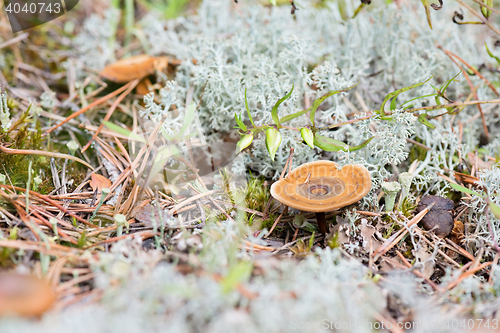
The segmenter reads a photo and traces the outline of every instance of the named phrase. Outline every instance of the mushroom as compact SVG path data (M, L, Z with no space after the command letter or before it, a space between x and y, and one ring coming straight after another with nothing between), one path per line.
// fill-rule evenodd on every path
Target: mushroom
M412 182L413 176L410 172L404 172L399 174L398 178L399 182L402 186L402 190L400 199L399 203L399 207L401 207L403 202L405 198L409 195Z
M428 195L423 197L422 197L417 207L417 212L422 211L434 202L436 203L425 216L422 220L423 227L427 230L434 230L436 235L443 238L450 234L454 226L454 220L452 214L448 211L454 209L454 203L452 200L438 196Z
M395 201L397 194L401 189L401 185L397 182L383 182L381 186L383 190L387 197L386 198L386 212L390 212L394 209Z
M47 310L48 310L55 300L56 296L49 284L43 280L31 275L25 275L14 273L0 273L0 316L8 315L39 316Z
M287 177L276 182L271 187L271 195L280 202L288 206L302 211L315 212L317 219L320 231L323 235L327 233L327 228L325 216L325 212L335 210L349 205L356 202L365 196L371 190L371 178L367 169L361 165L347 165L340 169L336 163L329 161L317 161L306 163L291 171Z

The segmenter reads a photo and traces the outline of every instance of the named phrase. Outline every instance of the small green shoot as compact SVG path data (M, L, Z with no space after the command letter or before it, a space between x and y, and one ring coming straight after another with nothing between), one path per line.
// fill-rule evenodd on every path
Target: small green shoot
M339 237L339 233L338 230L328 242L328 246L332 249L340 247Z
M266 147L269 153L272 160L274 161L275 155L279 146L281 143L282 139L279 130L273 127L269 127L266 131Z
M238 126L235 128L238 128L245 132L247 131L247 127L243 122L240 116L236 113L235 114L235 119Z
M489 56L495 60L496 60L496 61L500 66L500 58L491 53L491 52L488 47L486 43L485 44L486 50Z
M245 106L247 113L248 116L251 123L253 127L257 127L256 126L252 117L249 107L247 97L247 89L245 89Z
M432 76L423 82L420 82L410 86L399 89L393 92L386 95L382 104L379 110L379 114L384 117L386 116L385 110L384 109L387 102L393 99L396 99L398 95L405 92L420 86L428 82L432 77ZM395 102L391 102L391 106L395 108Z
M277 124L278 128L281 126L279 117L278 116L278 107L284 102L291 97L291 95L294 89L294 88L293 84L290 92L287 93L283 98L279 99L273 107L271 111L272 118L276 126Z
M248 261L241 261L231 266L229 270L228 274L224 277L220 283L221 288L223 293L228 293L232 291L239 284L248 280L250 277L253 270L253 263Z
M306 143L308 145L312 148L314 148L314 135L311 129L306 127L305 127L300 130L302 138Z
M359 145L355 146L349 146L341 141L319 135L315 135L314 141L314 145L326 151L330 151L337 152L341 150L346 151L350 151L350 152L358 150L363 148L367 146L371 141L374 137L369 138Z
M450 182L449 185L454 189L461 192L469 194L474 195L481 197L483 197L482 195L472 190L458 184Z
M427 113L423 113L418 117L418 121L422 124L432 129L433 129L437 128L432 123L431 124L427 118Z
M311 108L310 117L311 123L314 128L315 125L315 115L316 111L321 104L329 97L335 95L339 93L344 92L353 88L359 84L359 80L356 84L347 88L339 90L331 91L320 97L315 100Z

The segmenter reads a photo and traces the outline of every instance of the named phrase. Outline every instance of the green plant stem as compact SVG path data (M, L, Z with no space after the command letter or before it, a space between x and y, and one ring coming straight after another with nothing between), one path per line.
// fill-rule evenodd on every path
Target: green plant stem
M133 27L134 25L134 19L135 13L134 4L134 0L125 0L125 15L124 19L125 29L125 46L129 45L131 41Z
M54 236L58 236L57 221L55 218L50 218L49 222L52 224L54 234L56 235Z
M426 110L428 111L460 106L466 106L482 104L500 104L500 99L494 99L487 101L479 101L457 102L446 104L432 106L428 106L408 109L404 112L413 112ZM370 118L373 113L379 110L367 111L371 115L369 116L361 117L344 122L319 128L317 130L329 129L342 126L347 124L351 124L356 122ZM389 116L393 113L387 113L387 116ZM446 112L441 115L447 114Z
M116 41L116 34L119 23L119 18L121 13L120 6L120 0L112 0L111 5L111 7L117 10L119 14L118 13L118 17L114 17L111 26L111 34L108 41L110 49L114 50L114 48Z
M32 161L30 159L28 169L28 179L26 189L26 196L25 194L26 202L26 213L29 214L29 195L31 180L32 165Z
M471 0L479 4L483 7L488 8L486 9L490 10L495 13L500 14L500 11L489 6L482 2L478 0Z
M499 30L492 24L480 14L474 10L474 9L463 2L464 1L458 0L454 0L456 1L469 10L473 15L477 17L493 31L497 34L500 35L500 30Z
M330 129L338 127L345 125L350 124L363 120L369 119L372 115L374 111L369 111L370 115L354 119L340 123L335 124L318 128L318 130Z
M101 196L99 203L93 213L90 219L89 218L89 223L92 223L92 220L96 217L97 213L103 204L106 197L109 192L109 190L105 191L105 189L102 189Z
M422 107L406 109L405 112L427 111L443 109L464 106L476 105L481 104L496 104L500 103L500 99L494 99L487 101L478 101L454 102L453 103ZM316 129L321 130L330 129L354 123L371 118L373 114L378 112L378 110L372 110L372 111L365 112L369 115L358 118L349 120L344 122L322 127ZM258 132L270 126L266 124L249 129L250 131L254 132ZM300 129L281 125L280 128L283 128L296 131L300 131ZM389 116L393 113L388 112L385 116ZM441 116L447 114L448 112L438 115Z

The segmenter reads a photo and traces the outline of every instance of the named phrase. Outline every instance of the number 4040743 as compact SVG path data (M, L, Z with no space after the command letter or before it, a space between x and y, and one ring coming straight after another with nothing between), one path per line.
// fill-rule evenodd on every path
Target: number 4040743
M30 29L58 18L72 9L78 4L79 0L3 0L5 11L9 19L11 27L13 32L17 32Z
M5 9L7 13L33 13L31 14L40 13L55 13L57 14L61 12L61 3L37 3L31 2L33 3L24 3L23 5L19 3L9 3Z
M445 327L447 328L456 329L460 328L467 329L484 329L489 330L487 329L497 330L499 327L499 323L497 319L491 319L493 320L488 319L484 320L485 319L464 319L462 320L447 320Z

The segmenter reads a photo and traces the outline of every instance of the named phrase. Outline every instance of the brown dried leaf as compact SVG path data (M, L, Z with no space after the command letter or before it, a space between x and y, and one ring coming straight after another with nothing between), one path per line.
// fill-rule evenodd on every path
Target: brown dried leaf
M161 71L168 67L169 61L169 57L154 57L147 55L139 55L119 60L116 62L105 67L100 76L112 81L119 83L126 83L136 79L141 79L149 75L153 74L156 70Z
M450 240L454 242L456 244L460 246L462 239L465 237L464 232L465 234L465 229L464 225L461 221L455 220L454 222L454 226L451 233Z
M477 169L481 170L482 169L491 169L495 162L493 161L486 162L482 160L479 158L477 158L477 163L476 161L475 154L471 152L467 155L469 163L472 165L477 165Z
M327 237L328 239L332 237L338 232L338 237L337 241L339 245L349 242L349 225L345 223L342 222L342 218L337 217L337 224L330 226L329 230L329 234Z
M39 316L47 310L48 310L55 300L56 296L54 292L47 282L34 276L17 274L18 273L0 273L0 316L5 315L10 315L14 314L28 317Z
M384 233L388 230L389 230L390 226L390 225L383 222L381 218L378 218L375 226L377 234L377 236L378 236ZM383 238L382 236L381 238Z
M421 245L416 252L414 249L412 252L416 259L416 263L419 263L424 266L424 268L420 270L423 275L429 279L432 275L434 271L434 261L432 260L426 260L432 257L432 255L427 251L428 249L427 245L425 243L421 243Z
M387 261L383 259L382 259L379 265L379 269L378 272L381 273L387 273L394 272L395 269L394 266Z
M161 223L161 222L167 215L167 213L162 211L160 212L157 207L150 204L146 204L138 209L133 215L136 220L142 223L146 226L149 227L153 226L153 222L155 222L158 227Z
M374 226L368 224L368 220L363 218L362 220L361 218L361 235L363 239L363 241L362 245L365 251L368 252L370 251L370 239L372 243L371 248L372 246L372 251L378 248L378 247L383 244L375 238L374 235L377 230Z
M478 185L474 183L479 180L477 177L475 177L462 173L458 172L454 172L454 175L456 179L465 184L469 184L477 186Z
M152 85L149 79L148 78L144 78L146 79L141 80L137 86L136 87L136 93L139 95L145 95L149 94L150 90L149 86L150 87Z
M91 179L90 186L92 187L93 191L96 191L101 192L103 188L110 188L112 184L110 180L103 176L98 174L92 173L91 175Z

